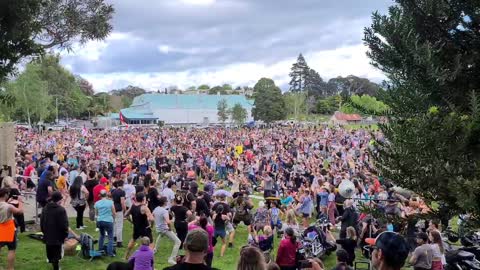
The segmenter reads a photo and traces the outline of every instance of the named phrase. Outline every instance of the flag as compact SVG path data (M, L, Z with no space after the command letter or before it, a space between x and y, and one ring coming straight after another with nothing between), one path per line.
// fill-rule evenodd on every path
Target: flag
M119 115L120 121L121 123L125 124L128 129L128 125L124 118L124 117L121 111L120 111Z
M82 133L81 133L83 137L87 137L88 133L88 132L85 126L84 126L82 130Z

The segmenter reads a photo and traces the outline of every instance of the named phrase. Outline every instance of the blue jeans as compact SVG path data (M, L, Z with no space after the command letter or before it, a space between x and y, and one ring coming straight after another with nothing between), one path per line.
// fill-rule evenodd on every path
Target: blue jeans
M98 221L97 226L99 229L100 234L99 239L99 250L102 250L104 245L105 232L107 233L108 237L107 251L107 255L112 256L113 256L113 224L112 222Z

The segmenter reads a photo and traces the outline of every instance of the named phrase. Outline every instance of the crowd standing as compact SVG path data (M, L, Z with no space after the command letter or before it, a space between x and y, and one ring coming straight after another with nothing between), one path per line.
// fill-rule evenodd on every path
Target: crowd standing
M64 212L69 206L77 212L74 228L84 230L84 211L88 210L90 220L95 221L99 234L99 246L103 248L107 236L105 255L114 257L116 249L125 248L125 260L138 269L154 269L154 255L163 242L170 241L174 244L167 262L177 269L210 269L214 260L222 258L232 245L250 244L241 251L238 269L297 269L298 236L309 226L312 219L322 216L326 217L332 226L327 230L330 240L339 244L337 269L349 269L355 261L355 251L369 245L376 245L372 254L373 264L382 269L400 269L407 256L392 263L391 252L402 255L405 240L396 233L405 234L409 245L405 243L406 253L413 252L410 263L418 265L417 269L442 269L444 251L435 230L430 231L427 240L424 235L416 236L417 223L404 224L397 219L430 211L419 197L400 193L387 181L376 174L371 155L375 152L374 137L382 141L382 134L361 129L349 130L343 128L276 126L272 128L258 129L238 128L234 129L216 128L203 129L169 128L158 130L135 128L124 130L91 130L86 135L74 130L40 133L25 130L17 132L17 165L15 177L3 177L0 193L0 225L10 230L1 234L0 244L9 246L8 269L13 269L16 241L15 234L24 227L22 201L18 196L20 192L35 191L37 204L42 208L42 230L47 238L53 228L59 228L47 243L47 256L54 269L58 269L60 239L68 234L68 218L52 221L52 211ZM353 181L355 188L353 198L344 198L337 190L343 180ZM125 217L134 229L126 247L122 235L125 226ZM383 221L377 220L363 210L367 208L381 210L387 218ZM235 234L236 226L247 226L249 234L248 239L236 239ZM273 250L275 235L283 233L276 256L263 256ZM321 261L310 259L309 269L324 269ZM267 202L255 203L251 195L262 193ZM422 256L427 241L432 256ZM221 245L220 254L214 254L215 245ZM376 238L376 243L368 244L366 240ZM180 260L178 254L181 249L185 255ZM336 240L331 231L337 231L339 235ZM134 251L137 241L141 246Z

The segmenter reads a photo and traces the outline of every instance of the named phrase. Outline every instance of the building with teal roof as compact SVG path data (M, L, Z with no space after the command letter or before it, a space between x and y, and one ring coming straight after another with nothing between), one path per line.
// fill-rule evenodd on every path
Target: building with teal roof
M129 124L154 124L162 120L166 124L211 124L219 123L217 112L217 105L220 100L225 99L230 109L237 103L247 110L247 122L253 120L251 113L253 100L248 100L244 95L211 95L197 94L193 95L149 93L136 97L130 107L123 109L120 112L125 122Z

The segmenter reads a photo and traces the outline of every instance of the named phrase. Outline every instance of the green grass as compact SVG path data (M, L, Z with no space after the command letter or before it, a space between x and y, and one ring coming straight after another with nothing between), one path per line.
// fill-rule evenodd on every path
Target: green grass
M15 269L28 270L36 270L51 269L51 265L46 262L45 246L39 241L30 239L25 232L19 236ZM219 257L221 245L220 240L216 247L214 254L213 267L220 269L236 269L241 247L247 243L247 233L246 226L240 224L237 229L234 246L232 249L227 248L224 258ZM91 262L78 256L65 256L61 263L62 270L63 269L105 270L108 264L114 261L121 261L126 250L125 248L117 249L117 258L102 257L95 259ZM155 269L162 269L168 266L167 259L171 252L172 243L166 239L160 243L160 247L155 257ZM84 232L88 233L98 240L98 232L95 232L95 228L94 223L85 220L87 228ZM125 222L124 229L124 246L130 238L132 230L131 224ZM323 260L329 270L335 265L335 256L331 255ZM0 269L5 266L6 258L6 249L2 249L0 257ZM276 254L276 248L280 239L276 238L274 255ZM72 226L75 220L70 220Z

